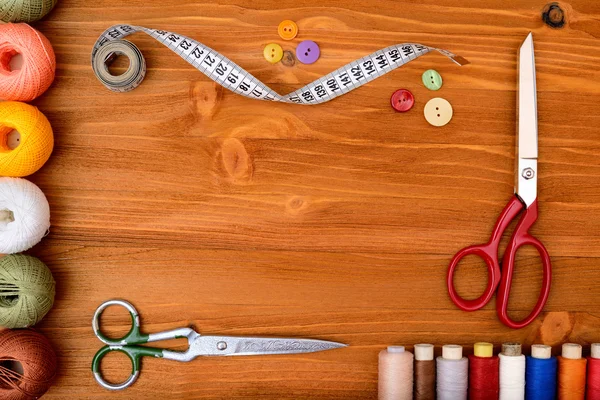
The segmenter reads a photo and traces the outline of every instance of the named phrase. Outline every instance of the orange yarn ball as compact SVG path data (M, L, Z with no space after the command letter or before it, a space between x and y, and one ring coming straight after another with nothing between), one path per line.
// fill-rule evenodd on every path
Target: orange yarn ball
M25 23L9 23L0 25L0 99L7 100L30 101L36 98L46 91L53 82L55 75L56 63L54 51L48 39L40 32ZM20 54L22 58L22 64L18 70L11 67L11 59Z
M0 102L0 176L19 177L30 175L40 169L49 158L53 149L54 142L52 129L48 120L36 107L20 102L6 101L8 102ZM8 137L15 129L20 135L18 146L12 148L8 144Z
M5 330L0 333L0 398L6 400L30 400L39 398L49 389L57 373L57 356L50 343L46 337L34 330Z

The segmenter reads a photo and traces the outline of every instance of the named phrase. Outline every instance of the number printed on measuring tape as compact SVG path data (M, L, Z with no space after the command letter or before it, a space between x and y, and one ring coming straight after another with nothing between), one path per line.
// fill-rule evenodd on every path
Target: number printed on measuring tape
M417 58L434 50L447 57L460 66L470 63L465 59L448 51L419 44L407 43L391 46L352 62L286 95L280 95L231 60L205 45L193 39L168 31L128 25L116 25L107 29L95 43L92 53L92 67L99 80L110 90L124 92L132 90L141 84L146 72L146 65L142 54L136 46L123 38L135 32L144 32L173 51L198 70L217 83L237 94L250 98L262 100L311 105L326 102L357 88ZM124 75L115 76L111 75L106 64L119 54L123 54L130 59L130 66Z

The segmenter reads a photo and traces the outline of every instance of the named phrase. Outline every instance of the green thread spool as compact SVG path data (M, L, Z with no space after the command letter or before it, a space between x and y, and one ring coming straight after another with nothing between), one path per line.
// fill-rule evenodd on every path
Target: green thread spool
M42 18L52 10L58 0L0 0L0 19L5 22L33 22Z
M24 328L34 325L42 319L52 307L55 295L55 282L48 267L37 258L19 254L14 254L0 258L0 326L8 328Z

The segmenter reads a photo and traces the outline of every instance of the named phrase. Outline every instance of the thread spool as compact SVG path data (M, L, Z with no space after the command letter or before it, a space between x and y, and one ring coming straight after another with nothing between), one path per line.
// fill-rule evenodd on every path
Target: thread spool
M10 254L27 250L39 242L47 232L50 226L50 211L48 202L42 191L34 184L24 179L0 177L0 254Z
M525 398L525 371L526 361L525 357L521 352L521 345L517 343L504 343L502 346L502 351L499 355L499 400L517 400Z
M7 24L0 24L0 100L30 101L38 97L48 89L54 80L56 66L55 53L48 39L40 32L25 23L11 23Z
M600 343L593 343L591 346L591 354L588 360L587 378L586 393L586 399L591 400L600 400Z
M15 177L22 177L32 174L40 169L49 158L53 149L54 141L52 129L48 120L36 107L20 102L7 101L0 103L0 176Z
M53 305L55 293L55 282L50 271L46 265L37 258L19 254L0 257L0 326L8 328L23 328L35 325L46 315Z
M434 399L436 390L435 381L435 373L434 346L431 344L416 344L414 348L414 355L415 359L414 368L414 400L427 400Z
M493 344L484 342L480 342L474 344L474 355L469 355L469 400L482 400L497 399L499 391L499 361L498 357L493 355Z
M526 376L525 397L529 400L553 400L556 398L557 380L557 358L551 356L551 346L539 345L532 345L531 352L531 356L526 357Z
M436 358L437 374L437 384L436 391L438 400L467 400L468 376L468 359L462 356L462 346L456 345L444 345L442 349L442 356Z
M53 8L56 4L58 0L3 0L0 5L0 19L5 22L34 22L46 16Z
M583 400L585 397L586 371L587 360L582 357L582 346L572 343L565 343L562 347L562 356L557 357L558 361L558 400Z
M405 350L404 346L390 346L379 353L379 365L378 400L412 400L413 390L413 354Z
M57 371L57 360L56 355L49 341L40 333L28 329L26 330L7 330L0 332L0 398L4 400L29 400L40 397L49 389Z

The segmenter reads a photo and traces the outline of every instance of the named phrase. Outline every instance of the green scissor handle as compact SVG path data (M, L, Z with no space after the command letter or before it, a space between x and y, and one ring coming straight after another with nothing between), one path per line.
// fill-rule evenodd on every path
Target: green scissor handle
M104 343L110 346L120 346L138 344L143 344L148 342L149 335L145 335L140 332L140 325L139 314L132 304L126 301L117 299L104 302L97 309L93 318L92 325L95 335ZM113 339L106 336L101 332L100 325L100 316L107 307L116 305L123 307L130 313L132 320L132 324L131 328L127 334L120 338Z
M132 345L128 346L113 346L105 345L94 356L92 363L92 368L96 381L105 388L111 390L121 390L130 386L136 381L139 376L141 364L141 358L145 356L159 357L163 357L163 353L162 349ZM124 382L117 384L111 384L104 379L100 370L100 364L103 357L113 351L118 351L127 355L132 363L132 372L129 378Z
M141 361L142 356L163 357L163 350L161 349L139 346L134 345L146 343L149 341L149 335L141 334L140 327L139 315L133 305L123 300L111 300L102 304L96 311L93 318L92 325L95 335L107 345L99 350L94 357L92 363L92 370L96 379L99 384L107 389L114 390L121 390L133 384L139 376ZM131 316L132 320L132 327L126 335L120 338L114 339L109 338L100 331L100 316L106 308L114 305L121 306L127 309ZM105 381L100 370L100 364L103 357L112 351L118 351L127 355L132 363L132 374L125 382L118 384L112 384Z

